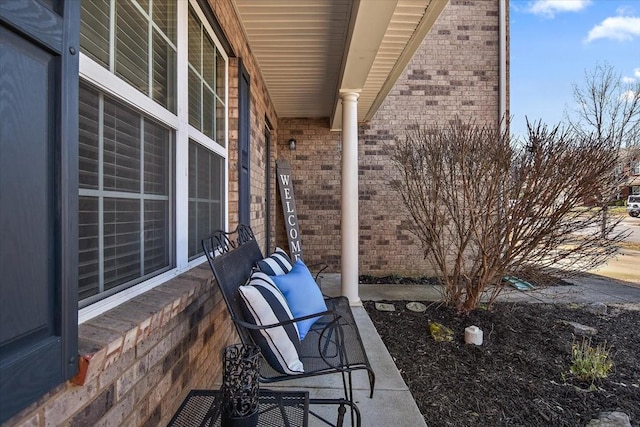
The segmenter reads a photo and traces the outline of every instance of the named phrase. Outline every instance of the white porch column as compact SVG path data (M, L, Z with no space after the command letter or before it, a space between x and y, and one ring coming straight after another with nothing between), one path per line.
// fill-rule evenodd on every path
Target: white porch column
M341 289L342 295L348 297L351 305L360 305L361 301L359 297L358 280L359 276L358 269L358 246L359 232L358 209L358 135L357 112L357 100L360 93L353 91L340 92L342 103L342 157L341 240Z

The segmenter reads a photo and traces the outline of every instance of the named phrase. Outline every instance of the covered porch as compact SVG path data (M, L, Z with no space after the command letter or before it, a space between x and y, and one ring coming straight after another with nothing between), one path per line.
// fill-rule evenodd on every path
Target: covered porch
M340 133L340 165L335 166L340 175L340 270L342 278L342 294L348 297L352 304L360 304L358 289L359 259L359 175L358 142L359 124L371 120L446 5L445 0L393 0L387 1L365 0L358 1L342 0L298 2L292 1L236 0L235 5L246 36L257 61L281 123L288 120L329 118L324 125L331 131ZM284 138L279 142L286 156L288 141L295 138ZM298 147L314 142L297 140Z

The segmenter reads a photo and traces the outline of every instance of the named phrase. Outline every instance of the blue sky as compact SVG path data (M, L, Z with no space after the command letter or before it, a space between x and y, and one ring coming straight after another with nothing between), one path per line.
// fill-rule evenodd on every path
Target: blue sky
M564 110L574 108L572 83L583 84L585 70L593 70L597 64L609 63L628 82L640 82L640 0L510 0L510 34L511 38L510 53L510 107L513 120L511 130L518 137L526 133L525 115L530 121L540 120L549 125L554 125L564 120Z

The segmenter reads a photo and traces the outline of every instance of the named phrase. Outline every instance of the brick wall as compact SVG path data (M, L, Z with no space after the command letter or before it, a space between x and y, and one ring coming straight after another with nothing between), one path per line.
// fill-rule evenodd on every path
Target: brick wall
M265 131L266 123L277 126L277 117L274 106L271 102L268 91L257 62L253 56L231 2L209 0L213 11L236 56L229 59L229 146L229 183L228 196L229 228L234 229L238 222L238 76L240 59L250 78L250 132L251 150L250 154L251 190L250 212L252 228L259 242L265 241L262 249L266 249L266 215L273 215L274 211L267 213L265 209L266 193L266 170L269 165L272 171L275 167L277 133L273 129L271 141L271 159L267 158ZM270 234L272 242L268 246L273 247L273 238L275 226L272 218ZM271 188L271 201L275 196L275 180Z
M404 211L400 197L388 183L396 177L387 151L396 137L402 137L404 131L418 125L445 124L457 117L464 121L474 120L480 123L496 123L499 119L499 4L497 0L451 0L441 15L372 121L360 127L360 219L362 231L360 241L360 267L363 274L431 274L432 270L425 260L419 243L407 229L409 219Z
M409 219L403 209L401 198L389 184L396 176L387 151L395 138L411 127L439 123L445 124L457 116L463 120L473 119L480 123L499 120L499 0L451 0L371 122L359 126L359 220L360 228L359 249L361 274L385 275L392 274L415 275L432 274L432 268L425 262L419 243L407 229ZM299 119L279 121L279 156L290 160L305 259L307 263L323 262L330 265L330 271L340 271L340 182L341 160L340 149L341 133L327 131L328 125L324 120ZM298 150L290 152L286 149L286 141L291 137L298 139ZM277 242L286 248L286 237L282 231ZM278 230L284 230L284 224L279 221Z
M220 292L213 282L211 272L206 263L79 326L79 349L82 356L82 372L70 381L62 384L8 421L5 425L26 426L105 426L110 425L149 426L166 425L188 392L194 388L213 388L221 379L221 351L225 346L238 341Z
M301 243L304 259L308 265L321 262L329 265L333 271L338 271L340 262L340 230L341 154L340 150L341 133L330 131L327 117L322 119L280 119L279 124L278 153L279 159L286 160L291 164L294 192L301 236ZM284 219L279 197L276 197L276 210L277 244L283 248L288 248ZM297 149L293 151L288 149L288 141L291 137L297 140Z

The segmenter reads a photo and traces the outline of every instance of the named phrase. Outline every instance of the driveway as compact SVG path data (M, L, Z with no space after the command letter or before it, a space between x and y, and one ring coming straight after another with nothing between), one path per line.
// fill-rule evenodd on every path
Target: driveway
M625 216L621 223L617 226L623 231L627 231L631 233L629 237L625 240L630 243L640 244L640 218L634 218L629 216Z
M611 259L604 265L589 272L598 275L617 279L629 282L636 285L640 286L640 251L629 249L622 249L618 255Z
M632 244L632 247L625 247L613 258L606 264L596 269L590 271L591 273L602 276L622 280L640 286L640 251L636 246L640 244L640 218L634 218L627 215L619 225L623 231L631 232L625 241Z

